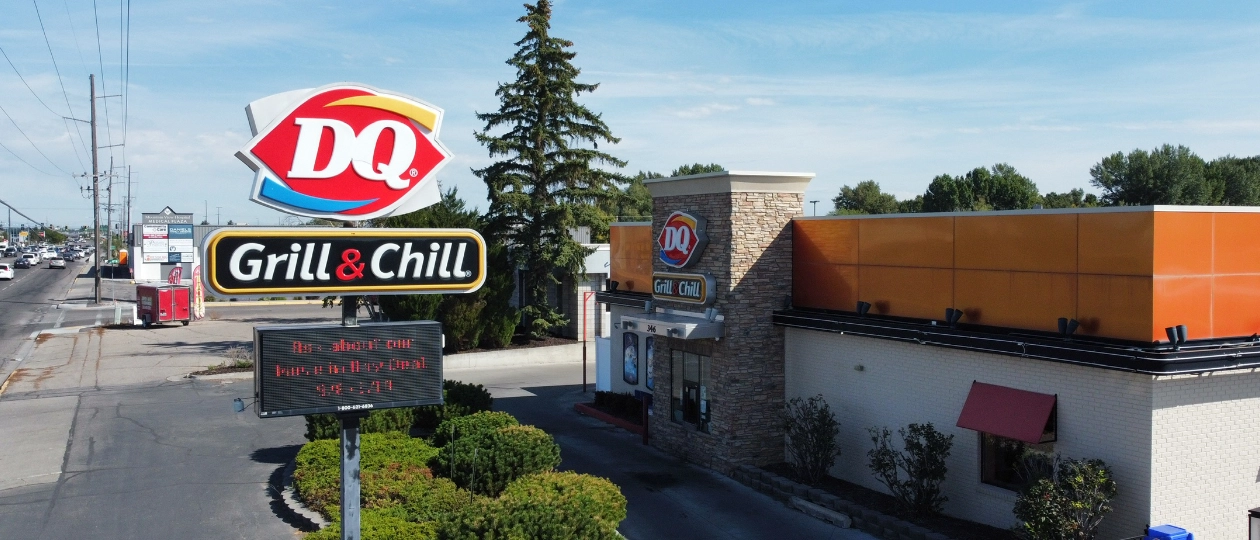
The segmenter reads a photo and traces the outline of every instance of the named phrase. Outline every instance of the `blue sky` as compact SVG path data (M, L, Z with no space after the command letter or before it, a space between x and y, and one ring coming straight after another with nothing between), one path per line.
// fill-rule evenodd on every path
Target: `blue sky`
M625 172L648 170L666 173L682 163L717 162L732 170L804 171L818 174L806 195L823 213L841 186L872 178L903 199L922 192L933 176L1006 161L1028 176L1045 192L1088 187L1088 169L1107 154L1168 143L1186 145L1203 157L1260 155L1260 2L746 2L562 0L556 3L552 34L572 40L584 81L602 85L581 101L602 115L621 143L608 150L630 163ZM17 125L0 115L0 157L0 197L38 220L78 225L90 222L91 203L80 191L89 162L74 127L58 116L87 117L87 73L104 73L106 94L127 93L125 146L102 151L102 161L132 166L137 213L167 206L216 219L275 225L283 215L247 201L253 174L232 155L249 139L244 105L267 94L341 81L360 82L413 95L447 110L440 137L456 157L438 176L473 205L485 207L485 185L468 171L490 161L472 134L481 127L473 113L496 110L495 84L515 77L506 61L523 32L520 1L133 1L130 7L129 74L122 74L119 1L73 0L0 0L0 45L30 89L0 57L0 104ZM123 143L123 100L109 97L109 130L102 129L101 145Z

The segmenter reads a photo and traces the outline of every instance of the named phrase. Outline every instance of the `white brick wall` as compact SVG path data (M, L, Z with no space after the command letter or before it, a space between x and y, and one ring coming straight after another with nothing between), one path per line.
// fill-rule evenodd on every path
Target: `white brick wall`
M1247 509L1260 507L1260 372L1250 369L1208 374L1161 377L1154 381L1154 443L1152 471L1154 481L1151 505L1151 524L1170 523L1193 531L1197 540L1221 540L1247 538Z
M973 380L1031 391L1058 395L1058 440L1054 449L1067 457L1102 459L1111 467L1120 489L1112 512L1104 521L1099 539L1112 539L1140 535L1150 515L1152 377L1109 370L825 332L788 328L786 338L786 397L824 395L841 424L841 455L831 473L840 478L883 491L866 466L866 453L872 446L865 428L884 425L893 430L910 423L931 422L941 432L954 435L954 446L948 461L949 472L942 489L948 498L945 513L1002 528L1016 525L1012 512L1014 493L980 483L978 434L955 426Z

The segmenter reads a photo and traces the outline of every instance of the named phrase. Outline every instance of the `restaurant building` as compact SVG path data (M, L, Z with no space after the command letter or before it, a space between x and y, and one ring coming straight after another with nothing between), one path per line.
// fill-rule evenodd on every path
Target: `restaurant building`
M841 423L840 455L831 471L835 477L883 491L867 467L868 428L929 422L954 440L944 487L946 514L999 527L1015 526L1012 459L1026 450L1106 461L1120 489L1099 538L1139 536L1146 525L1174 524L1205 540L1246 537L1248 510L1260 506L1260 282L1260 208L1167 206L803 218L803 194L811 174L725 172L646 181L654 197L653 222L614 225L611 233L610 288L597 296L612 315L612 390L651 395L650 442L670 453L724 472L744 463L764 464L785 461L780 409L787 399L823 394Z

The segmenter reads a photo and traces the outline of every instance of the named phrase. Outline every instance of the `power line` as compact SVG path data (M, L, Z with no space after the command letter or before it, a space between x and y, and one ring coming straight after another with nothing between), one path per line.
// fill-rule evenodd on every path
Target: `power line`
M58 176L51 173L45 171L36 167L28 162L16 153L10 149L2 143L0 143L0 147L7 151L20 161L25 164L29 167L39 172L49 176Z
M109 152L112 159L113 156L112 130L110 126L110 118L108 106L108 99L104 98L106 92L105 71L103 65L103 55L100 34L99 14L97 8L97 1L93 0L94 19L96 32L96 39L98 47L98 64L100 68L101 78L102 103L105 111L106 134L110 149Z
M36 0L32 0L45 42L50 55L59 84L62 90L65 101L71 117L75 116L66 89L47 34L46 29L43 23ZM83 137L78 125L76 123L75 130L79 136L80 142L84 147L85 152L88 152Z
M18 125L9 113L0 105L0 113L3 113L9 120L23 137L28 141L35 150L57 169L67 175L71 175L72 174L62 169L45 154Z
M126 21L124 65L123 102L123 145L124 160L125 162L128 120L129 116L129 54L130 32L130 0L126 0Z
M4 57L21 81L28 89L33 96L50 112L59 117L63 117L63 126L65 127L68 139L67 140L71 147L73 152L81 167L85 166L73 141L73 137L69 130L69 126L63 115L51 109L49 105L43 101L27 82L5 52L0 46L0 54Z

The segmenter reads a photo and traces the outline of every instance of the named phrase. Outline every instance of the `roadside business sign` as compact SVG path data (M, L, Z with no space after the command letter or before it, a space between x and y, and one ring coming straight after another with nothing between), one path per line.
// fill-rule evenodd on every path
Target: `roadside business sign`
M287 92L256 100L246 110L254 136L236 156L256 172L251 201L299 216L347 220L366 220L414 211L440 200L435 174L452 156L437 138L443 116L442 109L408 96L356 83L337 83L314 89Z
M708 242L706 231L706 220L702 217L683 211L675 211L667 218L663 227L657 238L659 260L670 267L679 268L686 268L692 266L698 262Z
M259 417L266 418L324 413L366 412L376 409L442 404L442 333L439 323L432 321L366 324L359 326L321 325L265 326L255 328L255 372L256 412Z
M653 297L658 299L697 304L711 304L714 299L715 280L712 275L696 273L677 273L653 272Z
M210 291L224 295L321 294L370 294L471 293L479 289L486 278L486 247L481 235L472 229L306 228L249 229L224 228L212 232L203 242L204 280Z

